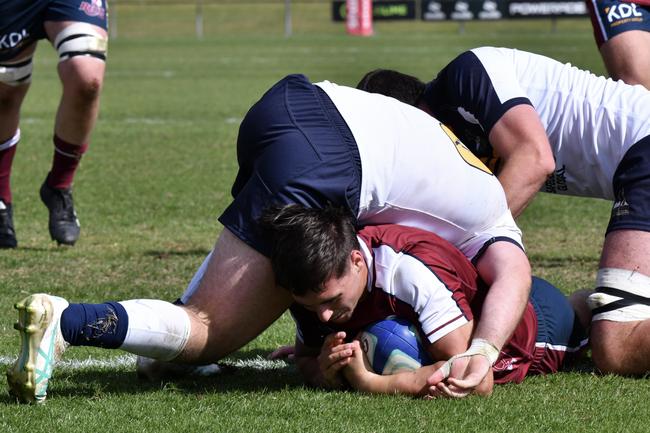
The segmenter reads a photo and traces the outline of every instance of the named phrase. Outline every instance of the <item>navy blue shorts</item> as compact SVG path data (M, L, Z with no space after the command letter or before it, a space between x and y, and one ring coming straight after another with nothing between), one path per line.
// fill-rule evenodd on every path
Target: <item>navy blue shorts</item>
M270 252L269 242L258 228L257 220L267 206L297 203L307 207L320 208L330 204L347 208L353 216L357 217L361 185L361 161L355 140L347 125L326 93L312 84L302 75L289 75L274 85L247 113L240 126L237 144L237 154L239 170L231 191L234 199L218 220L235 235L261 253L268 256Z
M599 47L608 40L617 35L630 30L635 30L650 31L650 7L638 4L616 0L586 0L594 31L594 36Z
M650 135L636 143L628 150L619 164L613 178L613 184L615 199L607 231L626 229L650 232Z
M0 62L11 60L18 56L22 51L36 41L46 37L43 23L47 21L71 21L89 23L107 29L107 5L106 0L1 0L0 5Z
M546 374L556 372L577 359L583 354L588 341L587 331L580 322L573 308L566 297L554 286L541 278L533 277L530 299L537 317L538 327L534 355L534 360L528 372L530 374Z

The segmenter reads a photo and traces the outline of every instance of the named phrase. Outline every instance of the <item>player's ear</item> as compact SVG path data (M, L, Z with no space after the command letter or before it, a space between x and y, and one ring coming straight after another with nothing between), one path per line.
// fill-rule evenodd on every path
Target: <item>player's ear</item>
M353 268L352 269L357 272L361 271L365 266L365 260L364 260L362 252L359 250L354 250L350 253L350 257L351 263Z

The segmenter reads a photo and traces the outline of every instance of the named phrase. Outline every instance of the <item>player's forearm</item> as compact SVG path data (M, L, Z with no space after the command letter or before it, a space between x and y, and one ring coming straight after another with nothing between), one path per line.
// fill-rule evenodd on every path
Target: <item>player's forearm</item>
M515 218L519 216L532 201L544 183L548 176L548 172L547 168L540 166L538 161L531 157L517 157L504 161L504 165L498 175L498 178L505 192L508 205L512 214Z
M478 323L473 337L485 339L500 350L513 333L521 318L528 301L532 279L529 263L523 251L513 244L501 241L493 244L488 248L478 262L477 267L483 280L490 286L482 308L481 319Z
M376 394L401 394L415 396L422 396L426 395L428 390L427 379L443 362L439 362L434 365L425 366L413 371L402 372L390 375L379 375L369 371L361 376L356 376L344 369L344 375L352 387L356 390L362 392Z

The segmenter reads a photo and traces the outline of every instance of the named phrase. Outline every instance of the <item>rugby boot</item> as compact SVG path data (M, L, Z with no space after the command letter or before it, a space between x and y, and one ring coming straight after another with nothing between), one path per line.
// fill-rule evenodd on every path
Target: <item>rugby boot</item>
M13 221L12 205L4 203L4 201L0 200L0 248L17 248L17 241L14 228Z
M49 381L52 375L54 366L67 346L63 339L60 327L60 318L68 303L65 299L44 294L35 294L27 297L15 304L14 308L18 310L18 321L13 327L19 331L21 339L21 351L17 361L6 371L9 388L9 393L19 401L25 403L43 403L46 397Z
M49 231L52 239L58 244L73 245L79 237L80 231L79 221L74 208L71 188L63 189L57 189L49 186L45 180L40 189L40 197L49 210Z

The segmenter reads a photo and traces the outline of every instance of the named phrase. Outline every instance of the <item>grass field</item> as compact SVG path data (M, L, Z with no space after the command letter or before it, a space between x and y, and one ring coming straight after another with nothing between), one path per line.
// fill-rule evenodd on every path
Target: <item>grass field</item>
M23 108L22 137L15 160L13 180L15 219L20 249L0 252L0 358L3 372L15 356L19 338L12 328L15 317L11 304L30 292L48 291L77 302L150 297L174 300L182 291L221 230L216 218L229 201L229 188L237 169L234 147L239 122L249 106L276 81L288 73L303 72L314 81L326 79L353 86L366 70L378 67L398 68L426 79L464 49L482 45L510 46L539 52L603 74L588 20L559 21L555 33L549 20L467 24L461 34L458 24L404 23L379 23L373 38L351 38L329 20L329 4L295 5L293 37L284 38L281 6L267 6L247 17L249 5L207 7L204 40L193 38L193 6L118 6L119 36L111 44L101 114L92 142L76 179L75 197L82 224L82 237L75 248L58 248L48 239L46 211L38 199L38 188L49 168L54 111L59 95L53 50L44 43L37 52L33 85ZM325 392L303 388L292 365L261 359L278 345L292 342L293 324L284 316L259 338L227 360L233 371L213 378L155 383L139 382L134 375L133 358L120 352L72 348L56 371L45 406L17 406L6 394L0 397L0 431L111 432L193 432L216 431L249 432L339 431L346 432L611 432L642 432L650 430L650 385L647 380L593 375L588 365L580 371L528 379L523 385L498 387L490 399L470 398L460 401L422 401L399 397L373 397L343 392ZM610 205L604 201L540 196L520 219L535 273L556 283L567 293L592 285Z

